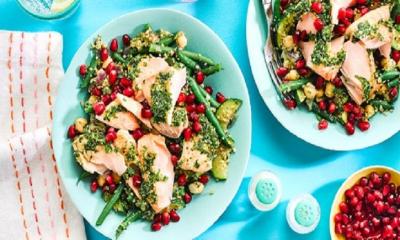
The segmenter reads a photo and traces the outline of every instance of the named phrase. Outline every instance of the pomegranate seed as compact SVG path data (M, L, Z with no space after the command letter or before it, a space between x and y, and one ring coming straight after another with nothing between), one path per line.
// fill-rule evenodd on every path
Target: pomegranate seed
M180 217L175 210L171 210L170 213L170 217L172 222L178 222L180 219Z
M393 50L391 54L392 59L396 62L398 62L400 59L400 51L398 50Z
M114 85L117 79L117 71L114 69L115 70L111 70L108 77L108 81L110 85Z
M315 28L317 31L321 31L324 27L324 23L323 22L320 18L317 18L315 19L313 24Z
M348 102L343 105L343 110L348 113L352 112L354 108L354 105L350 102Z
M198 133L202 130L202 126L199 121L195 121L193 124L193 130L197 133Z
M370 11L369 10L367 7L361 7L360 10L361 16L363 16Z
M300 33L300 39L303 41L307 41L308 39L308 34L306 30L302 30Z
M353 198L355 195L354 191L351 189L347 189L345 192L345 196L349 199Z
M370 125L368 121L359 121L358 124L358 128L362 131L367 131L369 129Z
M121 93L123 89L124 88L120 88L122 87L118 85L114 85L112 88L113 93L118 94L116 93Z
M134 90L130 87L128 87L123 90L123 95L128 96L126 97L130 97L134 96Z
M390 225L385 225L383 228L382 238L386 239L388 238L392 238L393 236L393 227Z
M305 67L305 60L304 59L300 59L296 61L295 66L297 70L301 69Z
M186 128L183 132L184 139L187 141L188 141L190 140L192 136L192 132L191 128Z
M153 114L151 110L152 109L146 108L142 108L141 112L141 116L144 118L149 119L153 116Z
M177 143L170 143L169 146L169 148L172 154L176 154L177 155L181 152L181 148L179 144Z
M189 119L194 122L199 120L199 117L197 113L195 112L191 112L189 115Z
M198 71L196 74L196 82L199 84L203 84L205 77L205 76L202 71Z
M108 127L107 133L110 132L114 132L115 133L116 132L115 128L111 127L109 129Z
M93 104L93 109L96 115L101 115L105 110L105 104L102 102L98 102Z
M116 68L114 62L110 62L107 66L105 70L106 73L109 74L110 74L111 70L116 70Z
M357 4L361 5L365 5L367 2L367 0L357 0Z
M383 183L388 184L390 182L391 178L391 174L389 172L385 172L382 176Z
M290 110L294 109L295 107L296 109L297 104L295 100L291 99L287 99L289 100L284 100L284 105Z
M160 214L155 214L153 219L153 223L161 223L162 219L162 215Z
M395 23L398 24L400 24L400 15L396 15L395 19Z
M161 223L157 222L158 223L152 223L151 227L152 231L159 231L160 230L162 226Z
M177 102L179 104L183 104L185 102L186 98L186 94L181 92L178 97Z
M190 113L191 113L195 112L196 108L196 104L193 103L186 106L186 108L187 112Z
M346 17L345 19L341 21L344 25L346 28L351 25L350 19L349 21Z
M206 107L205 104L201 103L197 105L196 108L196 112L200 114L200 113L204 113L206 111Z
M334 217L335 224L336 223L340 223L342 220L342 214L341 213L337 213Z
M132 87L132 81L129 79L125 77L122 77L120 80L120 85L125 88L128 87Z
M81 64L83 65L80 65L79 70L80 75L83 77L85 76L87 72L87 68L85 64Z
M134 130L133 129L132 136L135 140L139 140L142 136L143 138L144 133L143 132L140 128L138 128Z
M112 38L110 45L110 49L112 52L116 52L118 49L118 40L114 38L113 40Z
M213 92L213 88L210 86L206 86L205 89L206 92L211 95Z
M349 211L349 209L346 203L345 202L341 202L339 205L339 207L340 211L344 213L348 213Z
M186 97L186 101L185 99L186 104L192 104L194 103L196 98L194 94L192 93L188 94Z
M336 104L332 102L332 103L329 104L328 111L331 115L332 114L336 111Z
M106 105L108 105L112 100L111 101L111 96L109 95L103 95L102 98L102 102Z
M209 180L209 176L204 174L205 175L201 175L199 178L199 182L200 182L205 185L207 184Z
M393 87L389 90L389 94L392 100L396 98L398 95L398 91L397 87Z
M364 187L368 185L368 179L366 177L362 177L359 182L360 186L363 186Z
M222 103L225 102L225 96L220 92L219 91L216 95L216 100L218 103Z
M100 51L100 57L101 61L103 61L107 60L109 56L108 54L108 50L106 48L102 48Z
M318 124L318 128L319 130L323 130L327 128L328 127L328 123L325 119L321 119Z
M336 223L338 224L335 224L335 232L338 234L343 234L343 232L342 225L340 223Z
M338 34L340 36L344 34L346 30L346 26L343 24L337 24L339 25L335 26L335 30L336 34Z
M167 212L163 212L162 215L162 224L164 225L168 225L170 222L170 214Z
M183 199L186 204L190 203L192 199L192 197L189 193L185 193L183 196Z
M280 0L280 5L283 11L284 8L285 9L289 2L289 0Z
M183 186L186 185L187 181L187 178L185 174L182 174L178 176L177 182L179 186Z
M344 8L340 8L338 14L338 18L339 20L343 20L346 19L346 9Z
M306 68L302 68L298 70L297 70L300 76L307 76L310 72L310 70L309 69L305 67Z
M325 81L322 77L318 76L316 79L315 86L317 89L322 89L324 87L325 83Z
M76 135L76 130L74 125L71 125L68 129L68 138L73 139Z
M318 102L318 105L319 109L323 111L326 110L326 105L325 101L322 100Z
M132 182L133 186L136 186L134 187L139 188L141 185L142 181L142 177L140 175L136 174L132 176Z
M177 165L179 159L178 158L176 155L171 155L171 161L174 167L175 166Z
M97 191L98 187L98 185L97 180L96 180L92 181L92 182L90 186L91 193L92 191L93 193Z
M335 87L339 88L343 86L343 83L340 77L335 77L332 81L332 82L335 86Z
M276 70L276 74L281 78L282 78L288 73L288 69L284 67L280 67Z
M295 45L298 45L299 41L301 40L300 33L301 32L297 31L293 34L293 41Z
M359 199L356 197L352 197L354 198L350 199L350 205L354 207L359 203Z
M100 89L95 87L96 88L92 88L91 91L90 91L93 96L101 96L102 93Z
M354 125L349 122L348 121L345 125L345 128L348 135L353 135L355 131Z
M315 13L320 14L323 12L323 8L322 3L318 2L314 2L311 4L311 8Z
M351 8L347 8L346 11L346 18L348 19L352 19L354 17L354 13L352 9Z
M111 175L107 175L105 179L106 183L109 185L113 184L114 183L113 179Z
M109 192L112 193L114 192L116 188L116 184L112 183L114 184L110 184L109 187Z
M107 143L111 143L115 141L114 140L118 137L117 136L115 132L108 132L105 137L105 139Z
M129 46L130 45L130 41L131 39L129 35L128 34L124 34L122 37L122 39L124 46Z

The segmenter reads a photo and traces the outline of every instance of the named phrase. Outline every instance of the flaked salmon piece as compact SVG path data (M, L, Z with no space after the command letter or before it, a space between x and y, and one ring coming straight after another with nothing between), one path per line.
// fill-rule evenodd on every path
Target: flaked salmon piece
M129 148L134 147L132 148L136 149L136 142L135 140L127 130L123 130L121 129L117 131L117 137L114 141L113 143L116 148L122 153L125 154L128 152Z
M352 6L356 4L357 1L355 0L330 0L331 6L331 22L335 25L339 23L338 18L338 14L340 9L343 8L347 8Z
M117 98L120 102L120 104L130 112L146 126L151 129L152 127L150 120L142 117L141 114L142 109L143 107L141 103L132 98L126 97L126 96L121 94L117 94Z
M142 198L139 192L139 189L133 185L133 177L131 177L126 180L126 184L131 188L134 193L138 198L138 199L142 199Z
M344 44L344 49L346 53L346 57L341 69L341 71L346 80L343 82L347 89L351 97L357 104L361 105L367 96L364 96L363 83L362 85L361 79L365 79L369 82L373 76L373 66L371 66L371 60L368 53L367 49L360 42L354 43L350 40Z
M88 140L84 134L82 134L77 137L74 140L72 144L75 155L77 161L85 171L86 171L93 174L94 173L103 174L108 170L104 165L100 164L96 164L91 162L92 156L94 155L95 151L85 149L85 146L88 141Z
M159 135L151 134L147 134L138 140L138 146L139 160L145 165L146 157L150 154L155 154L154 159L151 167L153 172L155 173L159 172L161 176L165 177L165 181L158 181L154 183L155 202L152 202L149 198L148 200L154 211L158 213L170 205L172 197L173 192L174 174L174 167L171 161L171 154L166 146L165 142L165 138ZM150 173L142 172L143 181L147 181Z
M390 19L390 8L388 4L384 6L380 7L369 12L355 21L348 27L346 31L346 35L351 36L355 34L359 30L360 24L368 24L377 27L377 34L374 36L365 36L360 39L367 49L375 49L379 48L388 43L392 42L392 33L388 27L380 23L381 21L385 21Z
M160 133L165 136L172 138L176 138L175 139L180 137L184 129L188 127L189 124L186 110L183 108L178 107L174 109L174 114L177 114L176 111L183 111L183 115L184 117L183 121L181 121L179 125L175 126L173 122L171 125L170 125L166 123L152 123L153 127Z
M174 109L175 106L180 93L183 87L185 86L186 82L186 69L184 68L182 69L172 69L173 74L169 82L169 89L172 106L171 107L167 114L167 122L170 126L172 123L172 121Z
M96 115L96 119L114 128L128 130L130 131L140 127L138 122L135 116L130 112L125 110L125 109L121 111L117 111L114 115L115 116L109 116L109 114L120 106L122 107L120 102L117 98L107 105L107 106L104 112L100 115ZM109 119L106 119L108 115Z
M152 102L151 93L151 89L153 85L156 81L156 76L152 76L144 81L142 91L144 98L151 107Z
M106 167L108 169L116 173L120 176L125 172L127 168L124 157L121 153L117 152L106 152L103 147L98 151L94 153L90 162L98 165L102 165Z
M312 54L315 48L315 42L311 41L307 41L309 42L300 42L300 46L302 53L303 56L306 61L306 65L316 73L322 77L326 80L330 81L334 79L339 71L340 69L340 65L334 66L325 66L321 64L319 65L315 65L312 61ZM333 56L343 49L344 38L343 36L333 40L332 42L328 43L328 48L330 45L330 51Z
M135 91L135 99L141 102L144 100L143 90L142 92L144 81L149 78L155 76L169 68L169 66L167 62L162 58L158 57L150 57L148 58L142 59L138 66L139 75L134 79L133 84L133 88Z
M200 174L204 173L208 171L212 168L212 160L206 155L208 154L203 153L198 150L197 150L195 146L197 141L199 141L198 137L192 137L192 139L188 141L184 141L182 153L181 157L179 161L179 165L182 169L195 172Z
M380 54L387 59L390 59L391 51L391 42L389 42L385 44L380 47L379 48Z
M314 22L317 18L317 17L314 13L308 12L301 16L299 21L297 24L296 29L300 31L306 30L305 31L308 33L316 34L317 32L317 31L314 26Z

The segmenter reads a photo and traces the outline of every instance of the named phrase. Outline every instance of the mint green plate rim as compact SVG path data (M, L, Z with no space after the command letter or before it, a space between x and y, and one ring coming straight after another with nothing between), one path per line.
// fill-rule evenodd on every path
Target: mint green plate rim
M80 170L73 157L71 144L66 135L66 131L69 125L73 123L74 119L84 115L79 102L86 95L78 90L78 82L77 69L80 64L87 62L90 43L100 33L107 43L114 37L127 33L131 33L133 28L135 32L143 27L142 24L149 23L156 29L162 27L171 31L183 30L189 38L188 48L205 54L222 63L224 70L205 80L206 84L210 85L217 91L222 91L228 96L240 98L244 101L236 122L231 131L232 135L236 141L237 152L231 157L229 168L229 178L224 182L211 181L202 195L194 197L188 207L179 212L181 217L180 222L171 224L157 232L151 232L149 223L145 222L134 223L118 238L123 240L133 236L137 239L156 239L160 240L181 239L192 239L199 235L212 225L223 213L235 195L239 187L246 169L249 157L251 138L251 118L250 103L247 88L242 74L239 67L228 49L219 37L209 28L198 20L182 12L165 9L147 9L124 15L106 24L86 40L84 44L79 48L72 60L63 80L60 84L54 110L54 118L52 138L60 176L68 194L74 204L89 223L98 231L110 238L114 238L115 230L123 218L112 212L101 226L96 227L95 222L104 205L99 192L91 194L88 182L81 182L77 187L76 183Z
M387 115L378 114L371 119L371 128L365 132L361 132L357 129L356 133L352 136L348 136L342 126L338 124L329 124L328 130L320 131L317 128L317 121L314 114L301 110L297 109L290 111L285 108L280 101L271 81L269 77L263 56L263 49L266 37L266 30L267 26L265 18L263 14L261 0L250 0L249 2L246 26L246 33L248 54L251 68L256 85L260 94L268 108L277 120L290 132L299 138L309 143L326 149L338 151L346 151L366 148L380 143L390 138L400 130L400 100L395 103L395 110Z
M63 18L69 14L77 8L81 1L82 0L74 0L74 2L68 7L62 11L56 13L48 14L40 14L35 12L28 6L24 3L24 0L17 0L17 1L22 8L29 14L35 17L46 20L57 19Z

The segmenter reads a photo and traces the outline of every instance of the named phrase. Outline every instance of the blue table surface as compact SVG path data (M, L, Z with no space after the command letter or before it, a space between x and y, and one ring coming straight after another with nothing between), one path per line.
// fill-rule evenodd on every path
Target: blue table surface
M200 0L195 3L182 3L170 0L121 0L117 1L101 0L93 1L83 0L77 11L69 18L57 21L46 21L35 19L24 12L18 5L15 0L0 0L0 29L28 31L46 31L51 30L61 32L64 37L64 67L67 67L73 55L85 39L101 26L112 19L125 13L140 9L157 7L174 8L188 13L198 18L213 29L223 40L231 51L239 64L245 77L251 99L253 132L252 138L251 157L247 170L239 191L231 204L225 212L213 226L197 238L202 240L211 239L307 239L329 239L329 214L332 201L338 188L345 178L355 171L365 166L380 164L390 166L398 169L400 165L399 147L400 143L400 134L396 135L384 143L363 150L348 152L334 152L318 148L302 141L291 134L278 123L265 106L257 90L252 76L247 54L245 30L248 0ZM247 197L247 186L252 175L263 169L269 169L277 173L282 182L284 190L282 202L274 211L266 213L257 212L251 205ZM320 203L322 211L321 221L316 231L307 235L299 235L290 230L285 219L285 210L289 199L297 195L306 192L312 193ZM92 240L105 239L85 222L87 237ZM294 119L292 124L301 124Z

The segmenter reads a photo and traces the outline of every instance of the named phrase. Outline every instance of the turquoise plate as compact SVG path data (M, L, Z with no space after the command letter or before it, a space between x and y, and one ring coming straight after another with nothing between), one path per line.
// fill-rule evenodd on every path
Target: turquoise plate
M394 112L387 114L378 114L371 119L371 128L365 132L356 131L354 135L348 136L342 126L338 124L330 124L327 130L321 131L317 129L317 121L315 115L304 110L295 109L297 110L288 111L280 102L267 71L263 56L263 49L266 37L267 24L266 24L262 9L261 0L250 0L248 10L246 32L248 52L251 67L254 78L259 91L265 103L278 121L288 130L293 134L307 142L326 149L335 150L352 150L365 148L382 142L391 137L400 130L400 101L396 102Z
M228 206L238 189L245 171L249 156L251 136L251 119L250 104L246 85L241 72L232 55L219 37L211 30L197 19L180 12L163 9L150 9L127 14L112 21L104 26L90 37L79 49L73 58L64 78L59 87L56 104L54 110L55 114L53 130L53 140L58 169L66 189L75 205L89 223L107 237L114 238L116 228L124 217L111 213L100 227L95 227L95 222L104 206L99 190L96 194L90 193L88 182L81 182L77 187L76 182L81 171L74 158L70 141L66 138L66 132L69 125L73 123L74 119L84 115L79 102L86 96L78 88L79 81L77 70L80 64L87 62L91 42L99 33L107 43L114 37L127 33L135 33L142 29L144 23L150 23L155 29L163 28L173 32L181 30L185 32L189 42L188 49L201 52L222 63L224 70L206 80L216 91L223 91L225 95L243 99L243 104L236 122L231 131L236 142L237 152L232 156L229 168L229 178L224 182L210 182L202 195L196 196L188 207L179 212L181 218L180 222L171 224L157 232L151 232L149 222L139 222L131 224L127 230L121 235L120 239L155 239L159 240L184 239L192 239L200 234L213 224Z

